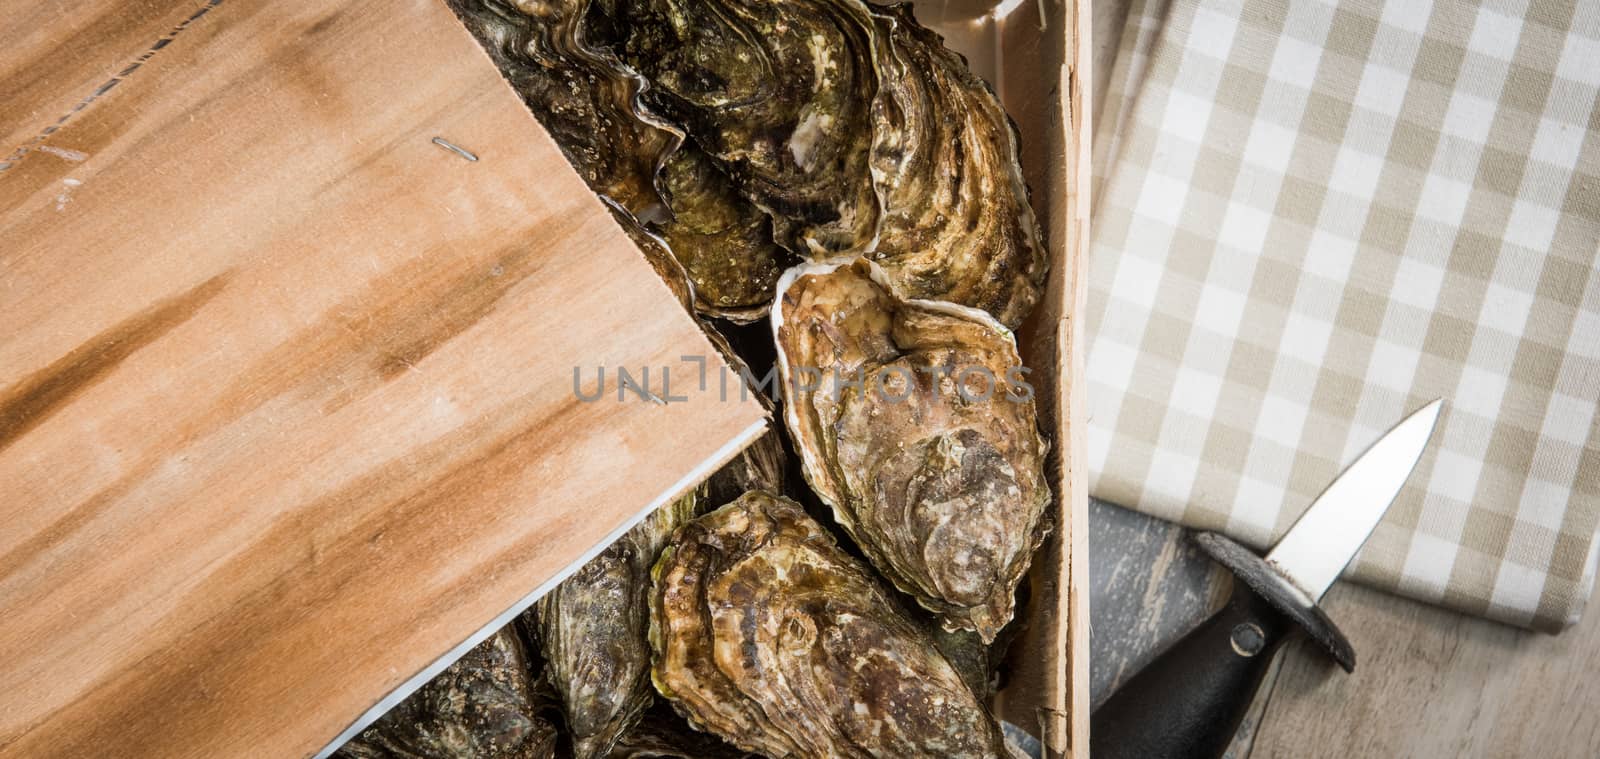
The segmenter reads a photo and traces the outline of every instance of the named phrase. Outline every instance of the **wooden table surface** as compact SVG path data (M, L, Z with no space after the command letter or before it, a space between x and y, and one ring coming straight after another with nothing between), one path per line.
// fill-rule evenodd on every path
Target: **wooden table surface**
M1279 657L1228 754L1233 759L1520 757L1590 759L1600 755L1600 609L1592 609L1579 625L1557 636L1535 633L1433 607L1346 583L1337 583L1322 603L1358 651L1358 668L1349 675L1304 642L1291 643ZM1188 529L1103 503L1091 502L1089 521L1091 596L1091 698L1096 705L1158 652L1222 604L1231 589L1231 577L1193 546ZM1130 0L1093 0L1096 110L1109 77Z

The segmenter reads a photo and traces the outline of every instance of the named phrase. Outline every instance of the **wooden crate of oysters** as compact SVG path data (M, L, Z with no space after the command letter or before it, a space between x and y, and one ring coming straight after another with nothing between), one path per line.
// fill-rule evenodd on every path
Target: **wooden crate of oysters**
M537 603L337 749L335 757L997 757L1085 755L1082 643L1086 613L1073 585L1083 495L1069 423L1076 248L1082 236L1080 110L1070 61L1079 46L1077 9L1048 3L999 11L985 4L882 5L854 0L554 0L449 0L451 6L567 156L734 365L775 382L757 385L784 423L691 493L655 513Z
M0 30L0 410L0 757L234 757L1083 757L1087 749L1087 626L1079 323L1087 213L1086 9L1069 0L953 0L889 6L856 0L279 0L270 4L197 0L87 1L69 7L14 1Z

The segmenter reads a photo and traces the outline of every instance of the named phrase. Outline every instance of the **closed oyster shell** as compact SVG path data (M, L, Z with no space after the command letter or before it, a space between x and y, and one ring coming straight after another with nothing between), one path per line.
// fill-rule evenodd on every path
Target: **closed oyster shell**
M772 318L786 403L784 417L810 484L877 569L921 605L939 615L947 628L973 630L990 643L1013 615L1015 590L1046 530L1050 492L1043 474L1046 445L1038 431L1031 386L1020 384L1022 365L1012 334L985 312L947 303L899 299L881 270L866 260L846 264L801 266L785 274Z
M697 727L717 734L737 746L770 757L995 757L1005 755L994 720L952 667L865 567L842 551L827 532L792 501L756 490L680 529L656 565L651 600L651 639L656 687Z
M772 216L773 235L784 247L815 260L865 253L880 263L905 297L946 300L987 310L1011 328L1020 324L1041 296L1049 263L1021 170L1016 129L991 89L934 33L917 23L907 5L881 6L856 0L607 0L608 13L615 13L621 56L657 86L643 95L654 109L683 125L692 142L726 171L736 189Z
M769 310L778 276L799 259L775 243L771 219L735 190L726 176L696 146L686 145L668 157L657 179L670 217L650 225L669 247L693 285L698 312L744 323L762 318Z
M650 83L609 50L605 19L589 0L448 0L451 7L478 39L504 76L549 132L572 165L595 192L634 219L619 219L670 285L689 294L687 299L698 312L747 323L766 314L777 277L794 257L772 241L769 217L732 188L728 178L709 162L697 146L684 144L684 131L641 102ZM664 253L677 263L664 268L656 258ZM648 229L649 239L641 238L640 229Z
M608 50L588 41L585 19L592 0L446 0L480 42L504 76L559 145L567 159L596 193L613 201L637 216L662 203L654 183L662 162L683 142L683 131L642 106L638 96L650 84Z
M334 756L350 759L383 759L422 757L428 759L552 759L556 756L557 728L544 717L530 680L528 658L513 626L508 625L474 648L339 749Z
M1015 129L990 88L903 6L882 7L854 0L448 0L592 188L640 221L679 264L697 312L741 322L759 319L770 306L777 276L799 254L816 259L870 253L907 297L947 300L988 310L1008 326L1017 327L1040 297L1048 263L1021 174Z
M988 84L971 72L964 59L944 46L941 38L915 21L908 5L872 6L880 85L873 107L875 136L872 162L874 177L885 206L879 242L871 254L906 297L949 301L985 310L1009 327L1018 327L1040 298L1049 264L1022 174L1016 128Z
M668 706L659 702L647 711L636 726L622 739L607 759L746 759L751 756L748 752L740 750L711 734L694 730Z
M524 612L524 621L533 630L546 663L544 676L558 696L576 759L605 757L653 700L649 677L650 655L647 639L650 570L672 530L694 517L699 497L691 494L670 503L648 517Z
M872 102L877 87L871 19L860 0L611 0L623 38L620 55L657 86L645 94L650 104L692 133L694 143L717 161L742 193L771 215L777 241L796 253L822 254L869 249L876 237L881 207L870 173Z

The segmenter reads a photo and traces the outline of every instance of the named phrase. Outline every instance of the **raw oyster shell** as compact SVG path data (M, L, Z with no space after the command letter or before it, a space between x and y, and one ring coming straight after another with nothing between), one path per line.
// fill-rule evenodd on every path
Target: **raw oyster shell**
M711 476L704 485L704 502L714 504L730 502L749 490L762 490L780 494L784 492L787 457L778 432L774 429L769 429L748 446L737 456Z
M946 628L974 630L988 643L1013 616L1015 590L1045 532L1051 495L1043 473L1046 444L1038 433L1035 406L1012 334L985 312L948 303L899 299L882 271L868 261L799 267L785 274L772 316L785 402L785 419L809 483L878 570L921 605L941 616Z
M674 290L687 290L691 305L700 313L744 322L761 318L769 308L776 279L795 259L772 240L769 217L734 190L727 177L709 162L697 146L684 144L683 131L645 106L640 97L651 85L607 48L608 24L588 0L447 0L487 51L496 65L555 140L565 156L595 192L635 219L618 218ZM677 267L664 267L655 259L663 253L676 261ZM651 239L641 239L640 228L647 229Z
M480 42L500 70L558 144L569 161L595 192L611 199L636 216L661 203L653 181L661 165L683 140L682 131L639 105L639 95L649 84L608 50L591 44L586 38L585 16L592 0L446 0Z
M507 625L435 677L338 750L334 756L349 759L425 758L430 759L552 759L556 756L557 728L545 718L531 685L528 658L513 626Z
M680 265L698 312L743 323L762 317L770 306L777 276L799 253L814 259L867 253L881 263L905 297L947 300L988 310L1008 326L1017 327L1040 297L1048 264L1020 170L1015 129L990 88L903 6L884 7L852 0L448 0L593 189L639 220Z
M648 709L636 727L623 737L608 759L745 759L751 755L732 746L713 735L692 729L679 715L663 703L659 702Z
M757 320L766 315L772 302L776 282L782 271L799 260L774 242L771 218L734 190L728 180L710 160L693 145L685 145L669 157L657 179L671 217L651 224L649 228L661 236L682 266L693 285L698 312L743 323Z
M694 517L699 496L691 494L666 505L640 523L532 606L523 618L536 637L546 663L544 676L558 696L576 759L605 757L653 700L649 677L650 655L647 639L650 570L672 530Z
M863 565L843 552L828 533L794 502L756 490L678 530L654 569L650 630L656 686L696 727L714 732L740 748L773 757L993 757L1005 755L995 722L957 673Z
M881 263L905 297L945 300L985 309L1009 326L1018 326L1041 296L1047 270L1046 254L1021 172L1016 129L991 89L934 33L915 22L908 5L881 6L856 0L609 0L604 7L617 15L621 56L657 86L643 95L653 108L684 126L692 142L723 167L735 187L771 215L777 242L816 261L840 254L868 254Z
M1049 263L1022 174L1016 129L988 84L969 70L964 59L944 46L941 38L915 21L907 4L885 7L872 6L880 85L873 106L875 137L872 159L873 173L885 206L879 243L872 253L905 297L949 301L986 310L1007 326L1017 328L1041 296Z
M771 216L777 241L792 251L813 255L870 249L876 237L881 207L870 173L872 102L877 86L871 20L860 0L611 0L617 28L625 37L619 50L622 57L657 86L646 93L649 104L688 130L695 143L722 166L737 188Z

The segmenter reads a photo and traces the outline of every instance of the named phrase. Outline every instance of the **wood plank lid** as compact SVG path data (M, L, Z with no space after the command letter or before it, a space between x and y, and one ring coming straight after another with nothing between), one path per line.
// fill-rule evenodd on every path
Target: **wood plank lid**
M722 367L713 349L449 11L438 0L246 3L94 0L71 8L12 3L0 50L0 266L0 756L305 756L316 752L384 697L525 604L657 504L687 487L762 431L765 414L754 401L699 390L693 356ZM648 373L656 395L685 397L663 405L615 393L616 368ZM574 391L575 370L592 393L599 366L607 370L608 394L586 403Z

